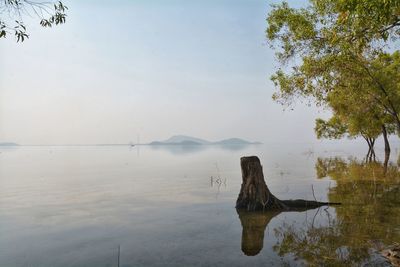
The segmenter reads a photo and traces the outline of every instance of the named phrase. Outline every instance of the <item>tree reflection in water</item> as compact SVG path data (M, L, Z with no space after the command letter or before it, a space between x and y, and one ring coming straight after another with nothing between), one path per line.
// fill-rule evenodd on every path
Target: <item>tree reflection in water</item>
M266 227L272 219L276 216L281 213L280 211L258 212L250 212L239 210L237 210L242 227L242 242L241 247L244 254L248 256L254 256L258 254L262 250L263 246L264 238L264 234Z
M274 229L277 242L272 248L281 256L292 256L300 263L313 266L356 266L368 264L377 265L385 265L385 259L381 257L379 251L388 246L400 241L400 172L398 167L390 163L383 164L378 162L371 162L359 161L355 159L345 160L341 158L318 158L315 168L318 178L330 177L337 184L329 189L328 194L329 201L343 203L335 208L335 212L327 212L333 208L321 208L315 211L315 215L311 222L301 225L294 223L285 223ZM238 212L243 227L242 240L242 250L247 255L254 255L259 253L263 246L264 230L273 217L277 216L281 212L269 213L256 213L252 215ZM324 219L314 225L314 220L317 214Z

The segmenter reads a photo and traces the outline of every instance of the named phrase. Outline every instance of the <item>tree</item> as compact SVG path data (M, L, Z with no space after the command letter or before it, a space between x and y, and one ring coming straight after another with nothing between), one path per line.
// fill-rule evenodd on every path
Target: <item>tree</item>
M348 97L356 101L356 106L361 104L361 109L373 109L373 116L368 119L385 121L389 115L400 130L400 56L398 51L392 54L385 52L385 46L390 36L393 41L399 37L399 4L395 1L388 1L384 4L366 0L353 1L313 0L308 8L293 9L286 3L275 5L268 17L267 37L273 48L278 48L277 57L282 66L271 78L280 92L273 94L274 99L283 105L290 105L299 98L313 100L318 105L334 109L338 109L332 107L336 97L342 97L338 103L341 108L346 108L352 112L352 105L341 100ZM367 11L376 12L372 16ZM380 10L382 4L384 9Z
M317 118L315 130L318 138L339 139L345 136L352 138L360 136L364 138L368 144L369 148L368 154L374 155L374 146L376 138L382 133L385 143L385 152L390 153L390 147L388 139L388 135L393 134L395 130L393 117L384 109L375 103L376 99L369 94L361 94L362 90L369 92L365 88L367 84L361 82L362 88L358 88L355 80L355 85L350 85L346 88L341 88L330 91L326 98L326 102L332 110L334 114L330 120L326 121ZM346 77L346 83L351 83L351 77ZM374 89L371 87L370 91Z
M336 86L334 90L328 94L327 101L329 105L336 114L349 123L350 134L355 136L359 133L367 140L365 137L376 138L381 131L385 144L385 152L390 153L390 147L388 139L388 135L395 133L395 124L399 125L397 111L399 108L400 100L398 90L398 85L392 82L398 80L398 74L392 71L387 71L389 65L389 69L393 67L398 59L399 54L396 51L394 54L380 53L378 58L369 63L371 66L371 73L374 72L374 77L378 77L380 86L376 87L377 83L371 79L371 74L364 78L362 70L359 72L356 66L343 72L341 78L342 82ZM391 60L390 64L384 63L381 59L385 57ZM393 80L390 81L385 77L389 77Z
M0 0L0 38L5 38L10 35L14 35L17 42L22 42L29 37L26 26L24 22L24 16L34 16L38 18L42 27L51 27L54 25L62 24L66 22L66 12L68 8L60 1L52 3L53 2L42 2L26 0Z
M340 139L346 136L350 138L362 137L366 141L368 145L368 149L367 158L372 159L375 155L374 149L375 141L382 132L382 126L386 131L386 127L378 121L370 121L368 117L355 116L340 118L335 113L330 119L326 121L320 118L316 119L316 125L314 129L317 135L318 139L324 138L331 139Z

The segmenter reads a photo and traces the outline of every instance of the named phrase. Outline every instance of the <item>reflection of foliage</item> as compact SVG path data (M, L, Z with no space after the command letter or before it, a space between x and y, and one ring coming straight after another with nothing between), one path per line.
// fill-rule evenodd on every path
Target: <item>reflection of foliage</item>
M291 225L285 225L275 230L279 241L274 247L280 256L292 254L309 265L319 266L356 265L364 264L378 259L374 257L374 251L379 250L400 240L400 233L397 228L400 223L400 173L398 167L390 164L386 167L377 162L362 163L355 160L345 161L339 158L331 159L318 159L316 165L317 177L322 178L328 176L336 181L336 186L329 191L329 201L341 201L343 205L336 208L336 220L329 219L328 225L318 226L308 226L304 229L300 229Z
M278 252L279 256L283 256L289 254L293 254L297 260L300 260L310 265L321 266L327 266L334 265L339 262L348 265L352 263L352 259L347 258L348 254L346 248L335 244L339 244L342 237L338 227L332 227L333 225L337 225L335 221L333 221L331 227L314 227L310 227L302 231L298 229L293 225L285 224L275 230L275 234L280 241L274 246L274 250Z

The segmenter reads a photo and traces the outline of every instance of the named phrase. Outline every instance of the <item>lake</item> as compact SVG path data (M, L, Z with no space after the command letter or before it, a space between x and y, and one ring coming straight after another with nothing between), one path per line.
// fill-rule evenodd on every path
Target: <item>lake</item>
M0 148L0 266L77 266L119 266L148 266L296 266L300 265L349 266L353 265L388 266L380 251L400 240L400 177L398 163L398 150L393 148L388 167L383 166L382 147L377 147L377 162L365 162L366 145L358 142L342 144L328 142L316 144L271 144L240 146L29 146ZM342 202L342 206L326 207L300 212L238 213L234 207L241 183L240 156L257 155L263 164L265 178L270 191L280 199L300 198Z

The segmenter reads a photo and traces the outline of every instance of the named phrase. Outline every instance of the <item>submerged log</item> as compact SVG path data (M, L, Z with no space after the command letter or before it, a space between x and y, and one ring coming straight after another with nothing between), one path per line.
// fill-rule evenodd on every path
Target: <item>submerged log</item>
M326 205L337 205L341 203L320 202L300 199L294 200L280 200L270 192L265 182L261 163L257 156L241 157L242 182L241 189L236 204L236 209L244 209L248 211L282 210L292 210L308 208L315 208Z

